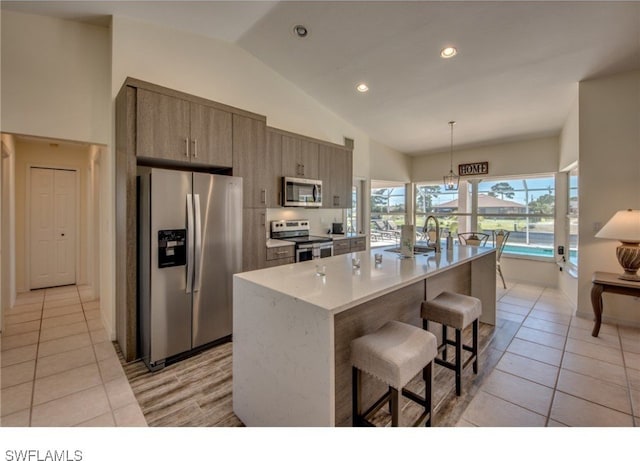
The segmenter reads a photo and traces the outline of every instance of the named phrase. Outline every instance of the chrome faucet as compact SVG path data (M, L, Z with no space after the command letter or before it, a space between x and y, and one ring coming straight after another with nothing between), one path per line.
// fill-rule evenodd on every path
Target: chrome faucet
M429 220L432 219L435 221L435 232L436 236L435 238L435 242L426 244L426 245L435 249L435 253L441 253L440 232L439 223L436 217L432 215L428 215L426 219L423 229L423 233L427 236L429 242L429 232L428 228Z

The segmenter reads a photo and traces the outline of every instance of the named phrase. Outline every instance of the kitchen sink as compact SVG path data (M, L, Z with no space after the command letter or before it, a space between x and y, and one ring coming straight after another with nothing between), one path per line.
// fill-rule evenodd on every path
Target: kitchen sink
M435 252L435 248L431 247L423 246L415 246L414 249L414 254L425 254L431 252ZM401 253L401 249L398 247L395 247L391 248L385 248L385 251L388 251L396 253Z

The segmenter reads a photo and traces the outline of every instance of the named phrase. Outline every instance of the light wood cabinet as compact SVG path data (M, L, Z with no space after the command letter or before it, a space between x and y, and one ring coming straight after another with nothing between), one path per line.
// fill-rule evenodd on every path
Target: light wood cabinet
M232 114L215 108L191 102L190 107L191 114L190 147L191 162L200 164L224 167L232 167Z
M243 211L243 271L248 271L260 269L266 267L266 210L260 209L245 208Z
M299 177L311 179L319 179L319 174L318 168L319 144L306 139L284 135L282 137L282 176L289 177Z
M353 238L350 238L350 251L352 252L361 251L365 251L366 249L366 237L357 237Z
M295 245L290 245L288 246L279 247L271 248L267 248L266 253L266 267L274 267L295 262Z
M268 192L276 166L268 165L266 150L266 125L264 121L240 115L234 113L233 118L233 175L243 177L243 208L265 208L271 204L268 198Z
M366 250L366 237L349 237L349 238L334 240L333 243L333 255L335 256L352 252L362 251Z
M334 240L333 243L333 255L335 256L345 254L350 252L350 239L342 239L338 240Z
M319 166L320 178L323 182L323 208L347 208L351 207L351 203L352 173L353 169L352 162L352 151L322 144L319 147Z
M267 155L266 164L261 166L267 169L268 178L266 186L267 208L281 207L282 203L282 145L283 135L267 127Z
M287 245L289 246L284 246L269 248L267 248L266 259L269 260L274 260L278 259L295 257L295 245Z
M136 156L164 160L190 162L189 148L190 126L190 107L189 102L179 98L138 88L136 96Z
M232 114L228 112L181 98L144 89L138 87L136 97L137 132L136 143L136 156L145 158L220 167L232 167Z

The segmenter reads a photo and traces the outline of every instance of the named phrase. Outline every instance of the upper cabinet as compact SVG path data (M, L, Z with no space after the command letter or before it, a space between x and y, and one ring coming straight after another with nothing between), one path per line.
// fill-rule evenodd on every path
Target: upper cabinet
M347 208L351 207L352 183L352 151L344 148L321 144L319 147L319 166L320 178L323 182L323 208Z
M191 148L190 150L192 162L215 166L228 167L232 167L232 114L228 112L211 107L191 102L191 124L190 135Z
M282 176L289 177L298 177L310 179L319 179L319 174L318 166L319 158L319 147L318 143L305 139L293 136L282 135Z
M243 200L244 208L265 208L271 205L269 200L272 172L274 166L267 161L266 136L266 125L264 121L240 115L234 113L233 118L233 175L243 177Z
M208 166L225 167L232 167L232 114L220 109L177 97L152 91L138 87L136 98L136 119L137 125L136 156L144 158L193 163Z

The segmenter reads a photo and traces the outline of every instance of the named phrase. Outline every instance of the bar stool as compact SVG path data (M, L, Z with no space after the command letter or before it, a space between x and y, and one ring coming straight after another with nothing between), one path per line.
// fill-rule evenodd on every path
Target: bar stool
M469 364L473 362L473 371L476 375L478 371L478 330L479 318L482 312L482 305L480 300L474 297L445 291L433 299L422 303L421 315L423 319L423 328L427 331L429 320L442 324L442 342L438 347L437 353L442 352L442 359L435 357L435 363L455 371L456 395L461 396L461 373ZM462 344L462 331L472 322L472 346ZM451 363L447 361L447 345L455 345L455 362ZM455 341L449 340L447 336L447 327L455 328ZM462 349L473 354L462 364Z
M418 426L424 420L426 426L431 426L432 416L432 373L433 361L437 353L437 339L432 333L411 325L397 321L389 321L375 332L355 339L351 343L352 383L352 410L353 426L375 426L367 419L389 402L392 419L392 426L397 427L399 423L399 393L424 407L424 411L413 425ZM361 408L361 370L390 386L388 391L369 408L363 412ZM422 370L425 383L425 394L424 398L404 388L411 379Z

